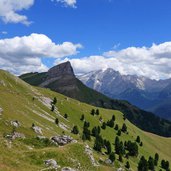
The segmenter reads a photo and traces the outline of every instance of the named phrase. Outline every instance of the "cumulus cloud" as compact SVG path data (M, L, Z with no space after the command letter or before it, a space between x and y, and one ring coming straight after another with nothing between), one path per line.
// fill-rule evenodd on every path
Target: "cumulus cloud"
M77 1L75 0L56 0L58 2L62 3L65 7L69 7L76 8L76 5ZM53 1L54 1L54 0L53 0Z
M26 25L30 25L31 22L29 21L28 20L27 16L19 14L18 12L24 10L28 9L34 4L34 0L0 0L0 18L6 23L21 23Z
M11 71L12 72L16 74L19 74L24 72L35 71L43 71L47 70L47 67L42 63L41 59L42 57L49 58L49 57L54 58L60 58L77 54L78 53L78 49L82 47L81 44L74 44L70 42L65 42L61 44L56 44L49 38L46 35L33 33L32 35L20 37L16 37L9 39L1 39L0 42L0 68Z
M127 75L128 74L134 75L145 76L154 79L160 79L171 78L171 42L166 42L158 45L154 44L150 47L131 47L124 49L118 51L114 50L106 52L100 56L93 56L85 57L78 59L69 59L67 58L61 61L56 61L57 64L66 60L70 60L73 66L76 73L84 73L89 72L93 70L96 70L108 68L113 68L113 69L118 71L123 74Z

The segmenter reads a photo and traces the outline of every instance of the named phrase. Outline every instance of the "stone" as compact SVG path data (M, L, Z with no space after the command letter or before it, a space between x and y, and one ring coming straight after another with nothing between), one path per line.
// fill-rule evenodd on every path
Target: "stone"
M45 160L44 162L46 166L54 168L58 168L57 162L53 159L47 159L49 160Z
M73 138L69 136L65 135L60 135L62 136L55 136L50 139L55 143L56 143L61 146L63 146L67 144L72 142L73 140Z
M21 126L20 122L16 120L12 121L11 120L11 125L17 128Z
M15 138L20 138L24 139L25 137L25 135L21 133L17 132L14 132L11 134L6 135L6 138L13 140L17 139Z
M2 110L4 109L0 108L0 114L4 111Z
M118 168L117 171L124 171L124 169L120 168Z
M110 159L106 159L105 162L107 164L112 164L112 161Z
M43 133L42 132L42 128L41 128L37 126L32 126L32 130L33 129L35 133L42 135Z
M77 171L75 169L68 167L64 167L64 169L63 167L61 171Z

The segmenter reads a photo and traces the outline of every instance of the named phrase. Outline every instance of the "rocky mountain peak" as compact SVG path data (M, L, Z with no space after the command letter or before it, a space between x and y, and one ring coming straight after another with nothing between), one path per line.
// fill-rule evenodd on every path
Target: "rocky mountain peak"
M72 76L75 77L73 69L70 62L68 61L63 63L62 63L53 67L50 69L49 70L47 74L48 76L48 78L55 78L60 77L66 75Z

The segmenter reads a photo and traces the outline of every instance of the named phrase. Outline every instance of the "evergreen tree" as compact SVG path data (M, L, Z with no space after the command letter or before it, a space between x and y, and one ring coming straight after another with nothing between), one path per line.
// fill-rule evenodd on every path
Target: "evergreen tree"
M130 165L128 161L127 160L125 167L128 169L130 169Z
M68 119L66 118L68 118L68 114L65 113L64 116L64 118Z
M124 123L121 130L123 131L121 132L125 132L123 133L127 132L127 127L125 123Z
M141 140L140 146L142 147L143 146L143 142Z
M114 129L116 130L120 129L119 128L118 124L116 124Z
M57 102L57 98L55 96L52 103L53 103L55 106Z
M149 169L153 171L154 169L154 159L150 156L148 161L148 165Z
M106 141L104 144L106 148L107 152L107 154L110 154L112 149L111 150L111 145L110 141Z
M99 109L96 109L96 110L95 114L98 115L99 115L100 111L99 113Z
M86 127L84 127L83 130L83 135L85 140L91 140L91 136L89 135L91 135L90 130Z
M93 108L91 111L91 115L95 116L93 115L95 115L95 110Z
M60 124L59 123L59 119L57 117L55 120L56 125Z
M84 121L84 117L85 119L84 115L83 113L80 119L82 121Z
M140 143L141 139L140 141L140 136L137 136L136 141L138 143Z
M90 127L90 123L85 121L84 122L84 127L83 125L84 129L86 126L87 128Z
M112 118L113 121L115 121L115 115L113 115Z
M94 147L93 146L94 150L101 152L102 147L103 149L104 143L104 142L101 136L98 136L95 138Z
M137 156L138 154L138 145L134 142L128 141L127 145L127 149L129 153L127 153L131 156Z
M138 164L138 171L148 171L148 163L146 159L145 160L144 156L142 156Z
M157 166L158 165L159 155L158 153L155 153L154 161L154 165Z
M78 127L76 126L74 126L72 130L73 135L74 134L78 134L79 132Z
M92 132L92 136L97 137L98 136L100 132L98 128L99 127L93 127Z
M106 124L107 123L103 122L101 127L102 129L106 129Z
M121 130L119 129L117 133L118 136L121 136Z
M112 119L106 122L108 123L106 125L112 128L114 127L114 121Z
M115 160L115 153L113 152L111 152L109 156L109 158L113 163Z

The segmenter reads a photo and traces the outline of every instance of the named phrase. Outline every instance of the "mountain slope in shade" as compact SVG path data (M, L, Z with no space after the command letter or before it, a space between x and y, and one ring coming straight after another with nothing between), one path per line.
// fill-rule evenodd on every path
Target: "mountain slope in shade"
M19 77L28 83L32 85L34 85L47 88L78 100L92 105L105 108L118 110L122 111L129 120L140 128L147 131L155 133L159 135L162 135L167 136L171 135L170 131L171 127L171 123L156 116L152 113L141 110L127 102L128 101L116 100L112 99L86 86L79 80L75 77L71 64L69 62L65 62L56 66L51 69L46 73L33 73L22 75Z
M152 80L148 78L140 76L141 77L134 75L122 75L118 72L110 68L107 68L109 69L94 71L77 77L83 82L83 83L89 87L94 89L112 98L127 100L133 104L143 109L148 110L152 112L154 112L160 116L169 119L171 119L171 115L170 110L171 110L171 106L170 104L170 108L168 104L169 102L171 105L171 94L170 90L171 86L171 79L156 81L158 80ZM166 110L158 110L159 105L161 107L159 108L163 108ZM166 100L167 101L167 105L165 107L165 105Z

